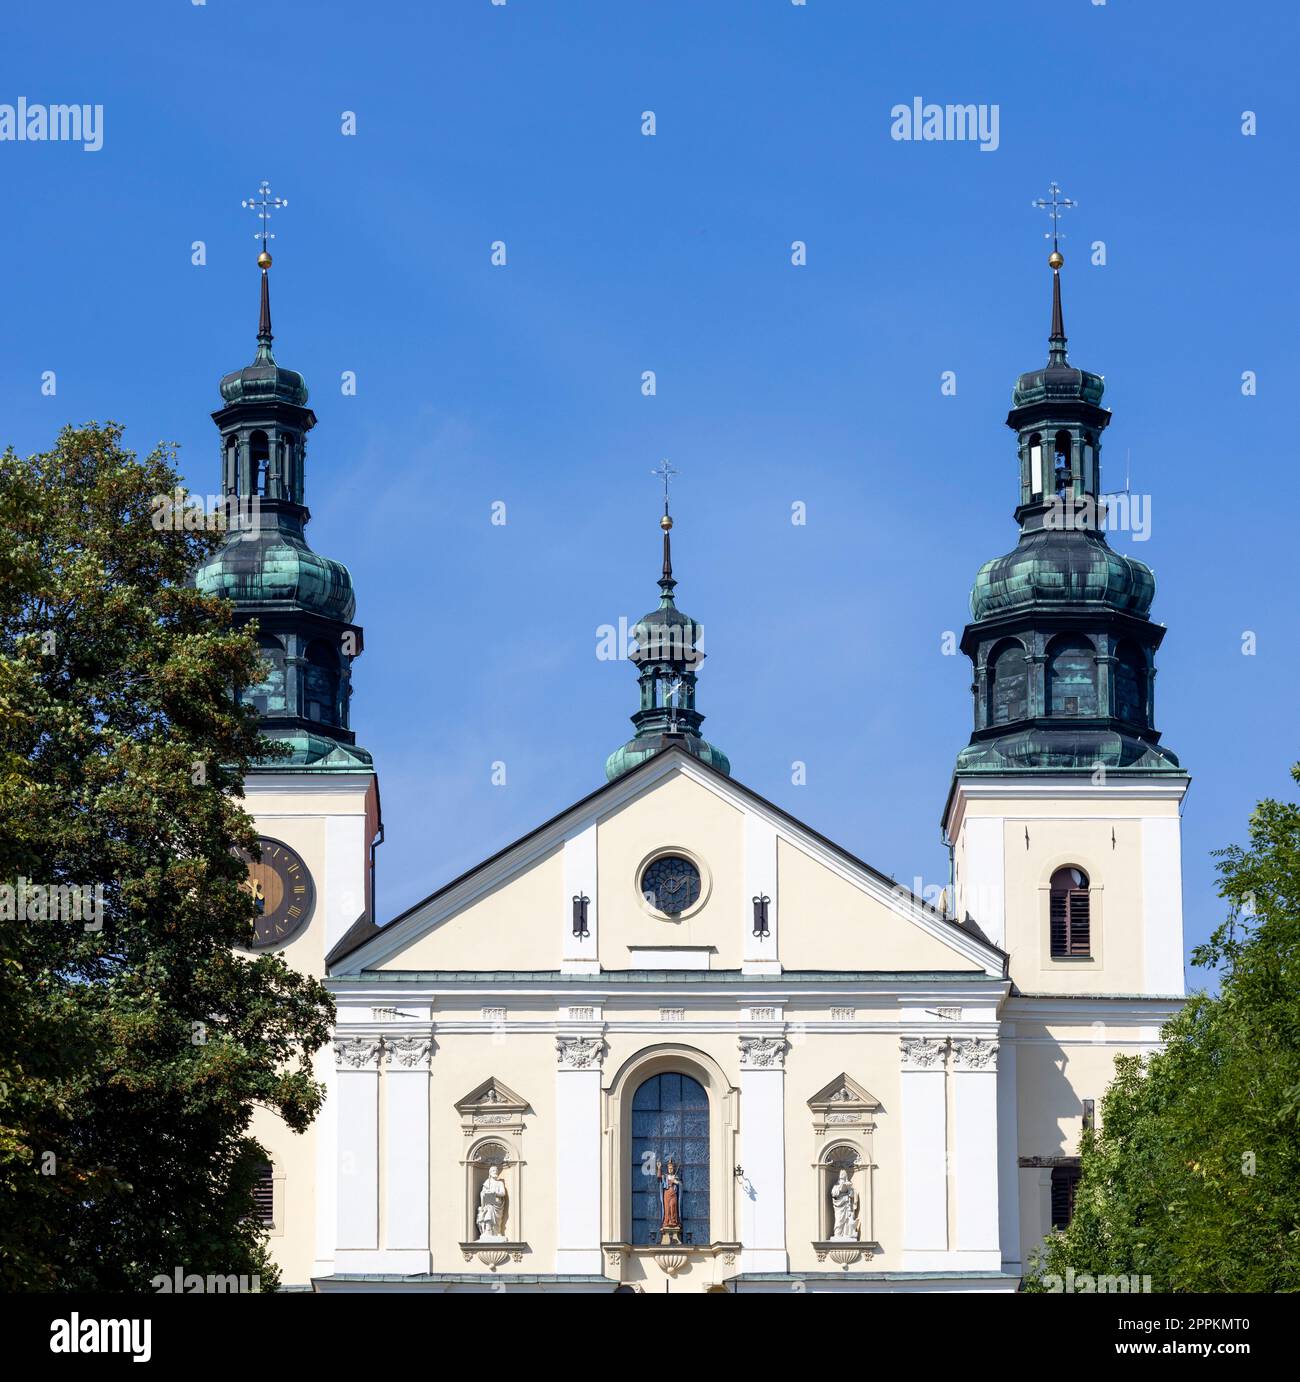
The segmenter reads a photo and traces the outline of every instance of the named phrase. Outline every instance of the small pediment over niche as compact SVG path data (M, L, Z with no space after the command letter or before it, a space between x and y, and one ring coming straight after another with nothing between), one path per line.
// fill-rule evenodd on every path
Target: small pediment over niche
M454 1105L461 1117L462 1127L466 1137L487 1129L517 1133L522 1130L524 1114L532 1112L528 1102L495 1077L491 1077Z
M808 1100L808 1104L820 1126L862 1126L871 1122L872 1116L881 1109L880 1101L861 1085L845 1073L841 1073Z

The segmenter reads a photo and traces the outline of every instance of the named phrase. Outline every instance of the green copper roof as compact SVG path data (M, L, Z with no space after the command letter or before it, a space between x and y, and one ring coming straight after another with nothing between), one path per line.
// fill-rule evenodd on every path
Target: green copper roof
M605 766L606 779L611 781L635 767L641 762L670 746L679 746L724 774L730 775L730 761L725 753L696 734L683 733L678 735L666 734L651 736L636 736L608 756Z
M240 604L269 604L307 611L350 624L355 612L355 597L351 576L344 565L312 551L301 531L300 521L294 514L270 512L264 507L261 527L232 533L220 549L198 567L194 583L205 594L224 596Z
M958 754L955 770L958 774L977 772L1004 774L1027 770L1090 770L1156 772L1183 774L1178 759L1169 749L1114 729L1076 726L1047 727L1035 726L992 739L973 741Z
M251 770L255 772L272 773L289 770L299 771L309 769L324 773L373 772L373 759L369 752L357 746L307 731L295 731L288 734L277 734L269 737L291 749L288 756L258 760Z
M221 380L220 391L227 404L280 402L302 407L307 403L308 389L301 373L278 366L271 351L272 339L267 270L263 267L261 277L261 302L257 351L253 363L228 374Z
M1026 605L1040 606L1061 603L1095 605L1146 617L1155 594L1155 579L1150 569L1142 562L1112 551L1102 534L1092 531L1063 531L1041 528L1023 532L1014 551L985 563L978 572L970 599L971 615L976 621Z

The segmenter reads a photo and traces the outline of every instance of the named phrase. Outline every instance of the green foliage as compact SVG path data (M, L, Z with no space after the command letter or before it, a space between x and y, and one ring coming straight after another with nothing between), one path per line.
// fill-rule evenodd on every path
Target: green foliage
M104 885L103 929L66 919L0 919L0 1288L147 1290L152 1276L173 1271L276 1277L248 1211L261 1150L247 1132L255 1103L277 1111L296 1130L309 1124L322 1098L308 1058L327 1039L333 1006L323 987L268 956L249 959L232 948L251 939L252 904L234 846L253 847L254 831L239 801L249 760L265 753L253 716L233 695L261 678L254 634L231 627L229 604L202 596L189 585L189 572L219 541L220 533L156 531L150 501L179 485L170 449L140 459L122 449L118 425L65 428L49 453L0 461L0 807L0 884Z
M1229 917L1193 956L1194 964L1220 969L1219 995L1197 994L1163 1032L1168 1049L1147 1058L1121 1057L1102 1105L1102 1131L1081 1146L1082 1175L1073 1219L1067 1231L1052 1235L1026 1280L1026 1290L1041 1290L1046 1273L1150 1274L1154 1290L1186 1292L1276 1292L1300 1290L1300 805L1265 799L1250 817L1250 846L1219 850L1220 895L1229 903Z

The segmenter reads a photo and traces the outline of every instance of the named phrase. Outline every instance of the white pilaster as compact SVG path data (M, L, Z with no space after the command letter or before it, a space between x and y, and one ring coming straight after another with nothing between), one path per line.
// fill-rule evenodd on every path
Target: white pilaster
M557 1036L556 1115L556 1273L601 1274L603 1270L601 1243L601 1065L606 1050L602 1035Z
M741 1159L744 1171L741 1234L743 1244L741 1271L787 1271L784 1082L784 1059L788 1044L783 1036L740 1036L741 1069L740 1088Z
M902 1067L900 1072L903 1194L903 1270L927 1270L934 1266L948 1267L947 1118L945 1061L947 1040L920 1037L901 1040Z
M1144 818L1142 824L1143 952L1143 991L1148 994L1180 995L1184 993L1181 869L1181 821L1176 815Z
M565 840L563 860L563 896L560 909L562 924L562 973L599 973L598 928L597 825L593 822ZM587 896L587 922L589 934L585 939L573 935L573 900L575 896Z
M747 974L780 973L778 938L777 834L774 826L752 812L744 815L744 884L741 901L742 951L742 971ZM753 936L755 896L768 898L768 917L769 935L764 939Z
M982 1038L955 1039L953 1076L955 1247L962 1264L968 1270L1000 1270L1002 1254L999 1215L998 1114L998 1042Z
M336 1037L338 1211L335 1271L369 1271L378 1269L379 1227L379 1124L378 1119L380 1038L366 1036Z
M1002 1039L997 1060L998 1104L998 1199L1001 1247L1003 1270L1017 1272L1021 1270L1019 1171L1018 1167L1019 1149L1017 1069L1014 1026L1004 1025L1001 1031Z
M961 882L961 895L957 900L957 916L967 911L995 945L1003 946L1005 936L1005 869L1004 852L1005 820L1001 817L978 817L968 816L965 821L964 876Z
M385 1039L383 1054L384 1072L384 1271L414 1273L430 1271L429 1204L430 1167L429 1074L432 1043L428 1036L410 1034Z
M328 1044L316 1052L313 1062L313 1074L325 1088L324 1101L315 1123L315 1166L316 1180L314 1206L315 1258L312 1271L314 1277L334 1275L334 1259L338 1227L338 1153L337 1146L338 1124L338 1087L334 1048Z
M328 954L367 908L367 892L368 842L366 838L366 815L362 814L332 815L325 816L325 877L322 888L325 907L324 953Z

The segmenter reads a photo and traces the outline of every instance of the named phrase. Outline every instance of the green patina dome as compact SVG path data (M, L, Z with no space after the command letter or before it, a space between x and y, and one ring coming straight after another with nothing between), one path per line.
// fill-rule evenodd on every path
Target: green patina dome
M1071 726L1029 728L995 738L973 741L959 753L956 765L957 773L978 772L1003 773L1028 769L1082 770L1093 771L1097 769L1182 772L1178 758L1169 750L1155 743L1111 728Z
M308 388L302 375L296 371L278 366L269 349L259 348L254 362L223 377L220 384L220 391L227 404L253 403L257 404L279 402L301 407L307 404Z
M667 748L679 747L725 775L730 775L730 760L724 752L692 732L674 735L668 734L651 737L635 737L609 755L605 767L606 779L611 781Z
M1155 592L1155 580L1149 566L1113 551L1098 532L1039 529L1024 532L1014 551L985 563L978 572L970 599L972 615L976 621L1022 606L1061 603L1095 605L1144 617L1148 614Z
M194 583L205 594L222 596L245 605L277 605L310 612L348 624L355 614L355 596L351 577L345 565L314 552L299 531L279 526L232 533L220 550L197 568Z
M1047 365L1020 375L1013 390L1013 406L1017 408L1034 403L1076 400L1099 406L1105 388L1103 376L1052 359Z
M294 730L286 732L275 732L272 736L277 743L289 748L288 757L277 757L258 760L254 770L272 772L283 771L287 768L310 767L318 771L354 772L373 769L373 759L370 753L359 746L306 730Z

